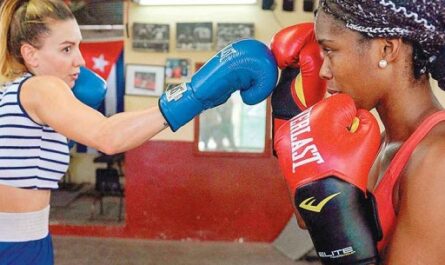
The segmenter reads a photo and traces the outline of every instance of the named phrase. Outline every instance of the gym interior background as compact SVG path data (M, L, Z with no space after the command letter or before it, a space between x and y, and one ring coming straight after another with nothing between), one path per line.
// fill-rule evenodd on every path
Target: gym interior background
M246 109L234 95L229 106L202 115L174 133L167 129L143 145L118 156L107 157L89 149L74 147L69 171L61 184L62 189L53 196L50 230L55 235L64 235L172 240L249 242L272 242L280 236L293 215L287 189L271 150L270 102ZM83 32L85 55L88 66L122 89L110 87L106 98L115 106L106 108L105 115L121 111L133 111L158 105L158 95L168 87L187 81L200 66L217 52L223 43L241 37L241 33L227 35L223 32L232 31L239 26L246 34L267 44L275 33L284 27L313 20L314 1L300 0L258 0L255 4L235 5L201 5L145 6L133 1L67 0L75 13ZM100 182L107 179L109 172L120 186L106 186L103 195L118 195L103 197L104 209L100 212ZM111 53L111 61L101 53ZM229 122L225 119L224 112L228 112ZM437 85L433 83L434 91L438 91ZM439 99L445 102L443 94ZM149 32L159 31L158 35Z
M121 184L124 191L122 218L118 222L115 214L99 223L100 213L90 211L99 210L99 203L93 202L94 209L87 203L83 222L70 221L70 215L62 213L60 207L53 207L51 231L55 234L131 237L152 239L253 241L270 242L280 234L292 214L284 181L279 172L276 160L271 153L269 106L267 101L257 108L241 109L242 105L234 95L231 116L236 116L231 129L231 137L222 135L217 139L203 139L206 131L217 131L215 124L206 124L211 118L201 116L174 133L167 129L145 144L123 154ZM110 52L109 43L123 41L124 73L127 77L122 110L129 111L155 106L158 100L158 94L147 94L135 85L135 80L128 82L138 70L156 74L160 66L163 74L170 69L167 64L186 60L187 73L176 76L165 76L164 80L156 80L162 89L188 80L198 67L217 53L217 41L226 35L218 32L220 25L240 24L249 30L250 36L268 44L275 32L282 28L300 22L312 20L313 11L303 11L303 1L295 1L294 11L283 11L281 1L275 1L270 5L259 0L253 5L145 6L129 1L70 1L83 32L85 49L98 43L102 53ZM74 147L68 176L64 179L68 192L78 189L77 194L81 195L85 189L73 188L90 184L95 187L98 168L107 168L107 162L96 162L100 154L93 152L80 152ZM159 28L168 25L167 38L165 32L161 42L168 45L160 47L152 37L146 38L147 48L137 44L144 38L134 27L142 25L149 29L151 23ZM85 50L84 55L88 66L101 75L100 65L96 65L101 55ZM176 41L181 33L196 35L192 45L186 46L184 41ZM70 200L66 208L71 207L84 196L76 196L76 200ZM189 27L177 32L183 22ZM123 22L118 24L119 12L122 16ZM115 63L104 61L101 66ZM195 33L200 25L205 29ZM119 200L115 199L113 203L119 207ZM213 119L223 124L220 117ZM57 204L57 193L52 200ZM111 163L112 167L116 168L117 163Z

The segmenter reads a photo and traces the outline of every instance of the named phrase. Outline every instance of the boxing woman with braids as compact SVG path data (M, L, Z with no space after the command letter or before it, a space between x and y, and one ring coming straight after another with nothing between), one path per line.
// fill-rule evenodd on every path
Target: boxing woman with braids
M67 138L95 148L107 154L123 152L143 143L159 132L168 127L175 131L205 110L224 103L235 90L239 90L243 101L248 104L255 104L267 98L274 88L277 78L277 68L275 60L267 46L259 41L248 39L233 43L213 57L187 82L167 91L160 97L158 106L139 111L119 113L107 118L89 106L96 105L97 100L88 95L88 91L102 91L103 82L94 75L81 70L85 62L78 48L82 38L77 22L68 7L60 0L2 0L0 11L0 264L17 264L50 265L54 263L51 237L48 231L49 207L51 190L58 188L58 182L68 168L69 158Z
M445 112L433 93L430 81L437 82L439 87L445 91L445 0L418 1L414 0L320 0L315 19L315 37L321 49L322 62L319 73L320 77L327 82L327 90L331 96L291 119L276 132L274 141L281 167L289 187L300 227L308 229L319 257L324 264L361 264L418 265L445 264L445 252L441 250L445 244L445 191ZM376 122L368 112L372 109L376 110L384 126L382 136Z

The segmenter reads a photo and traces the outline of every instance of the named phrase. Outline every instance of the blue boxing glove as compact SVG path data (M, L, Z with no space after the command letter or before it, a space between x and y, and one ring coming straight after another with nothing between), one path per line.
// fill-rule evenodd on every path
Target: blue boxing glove
M76 98L85 104L95 109L98 109L104 100L107 89L107 85L105 80L101 77L89 69L85 67L80 67L80 73L78 77L72 90Z
M265 44L253 39L245 39L233 43L224 48L209 60L199 71L195 73L190 82L186 82L166 91L159 99L159 107L164 117L173 131L175 131L205 110L219 105L227 101L234 91L239 90L244 103L251 105L256 104L264 100L270 95L276 84L278 73L276 62L270 50Z
M76 98L83 103L97 110L101 105L105 97L107 89L107 85L105 80L101 77L89 69L85 67L80 67L80 72L78 77L72 90ZM73 147L75 143L72 139L68 141L69 150Z

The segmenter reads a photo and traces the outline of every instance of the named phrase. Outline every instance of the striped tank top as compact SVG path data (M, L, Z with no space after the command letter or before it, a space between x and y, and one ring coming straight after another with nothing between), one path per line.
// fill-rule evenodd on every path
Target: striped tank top
M20 102L19 96L21 87L26 80L33 75L27 73L11 82L0 86L0 184L27 189L57 189L59 181L66 172L69 164L69 151L66 137L58 133L49 126L36 123L26 112Z

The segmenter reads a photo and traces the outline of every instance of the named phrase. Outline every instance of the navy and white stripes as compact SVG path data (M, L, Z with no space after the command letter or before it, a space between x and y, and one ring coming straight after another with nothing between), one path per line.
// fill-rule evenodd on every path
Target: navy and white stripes
M32 75L27 74L10 83L4 85L0 90L0 184L29 189L58 189L58 182L65 173L69 164L69 152L66 137L58 133L48 126L42 125L35 122L29 117L20 103L19 96L21 86L25 80Z

